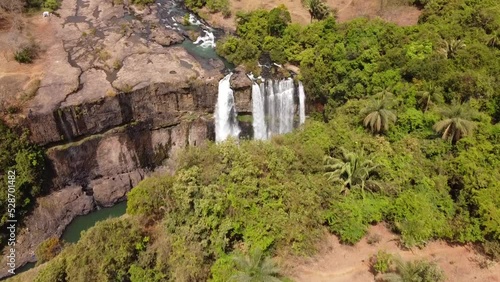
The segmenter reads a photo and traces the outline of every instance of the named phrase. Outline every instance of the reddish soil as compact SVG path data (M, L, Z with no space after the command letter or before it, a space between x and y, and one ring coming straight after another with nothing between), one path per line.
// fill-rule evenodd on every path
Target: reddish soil
M489 261L481 255L476 253L471 246L453 246L441 241L432 242L422 249L404 250L398 247L398 236L390 232L383 224L370 227L369 234L362 241L353 246L344 245L340 244L336 236L329 236L318 255L311 258L293 258L288 260L285 268L288 275L298 282L325 282L329 281L342 282L358 282L375 281L375 277L370 271L370 258L380 250L384 250L389 253L400 256L405 260L424 259L435 262L445 271L446 281L455 282L468 282L472 281L485 282L500 282L500 264ZM371 245L367 243L367 237L373 234L377 234L381 237L379 242Z
M45 18L37 15L29 18L23 17L22 19L23 23L22 36L19 36L19 32L14 29L11 23L12 18L4 19L1 24L3 28L0 31L0 112L11 106L22 107L19 100L21 96L30 84L33 85L33 81L41 78L48 59L45 55L44 52L48 47L59 43L56 38L54 27L50 22L50 18ZM28 42L29 38L33 38L40 47L39 57L31 64L21 64L14 60L14 52L19 45L23 42Z

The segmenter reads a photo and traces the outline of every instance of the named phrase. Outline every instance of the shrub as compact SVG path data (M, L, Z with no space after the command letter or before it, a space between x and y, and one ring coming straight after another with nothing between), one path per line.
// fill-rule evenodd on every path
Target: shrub
M41 269L35 278L34 282L64 282L68 281L67 278L66 269L67 263L65 258L58 258L50 261L45 268Z
M388 272L391 266L393 260L393 256L385 251L379 250L376 255L374 255L371 259L372 270L374 274L383 273L384 273Z
M127 213L133 215L142 215L148 217L159 218L167 211L173 208L168 205L173 202L169 194L173 184L173 178L167 176L161 178L151 177L141 182L128 194Z
M41 264L50 260L56 256L61 250L62 246L61 243L57 237L51 237L40 244L37 248L35 253L36 255L37 260L37 264Z
M379 234L370 234L367 238L367 243L371 245L375 245L375 244L379 243L382 238Z
M482 245L484 253L493 259L493 260L500 261L500 242L498 241L485 241Z
M30 43L24 45L17 50L14 54L14 58L17 62L21 63L26 64L32 63L35 58L36 60L38 53L38 45L34 43Z
M230 11L230 5L229 0L206 0L206 5L212 13L213 12L217 12Z
M155 2L155 0L132 0L132 4L136 5L143 6L151 4Z
M387 273L382 276L383 281L391 282L393 281L412 282L416 281L423 282L444 282L445 278L444 273L435 263L424 260L419 260L415 261L405 262L400 259L395 259L395 264L396 268L394 273Z
M450 228L448 222L451 218L454 212L453 203L448 194L440 194L435 190L425 189L419 191L409 190L405 191L398 196L389 212L389 219L393 222L396 229L401 232L403 244L407 247L418 246L424 245L429 239L440 237L445 237L450 235Z
M383 197L376 197L368 196L362 199L353 192L343 199L337 201L333 201L331 209L326 214L326 220L329 227L332 232L339 236L342 242L350 244L353 244L357 242L366 234L369 224L379 222L383 220L384 216L383 212L388 207L389 203L388 199Z
M50 11L54 11L57 10L60 6L60 4L59 0L45 0L45 1L43 5L44 8Z

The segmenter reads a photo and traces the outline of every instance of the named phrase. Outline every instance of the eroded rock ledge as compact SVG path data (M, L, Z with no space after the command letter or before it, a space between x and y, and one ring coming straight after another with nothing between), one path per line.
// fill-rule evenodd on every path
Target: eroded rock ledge
M161 168L181 149L189 145L196 146L215 139L213 116L223 64L214 64L209 70L176 43L183 41L183 36L159 26L154 6L141 12L140 18L132 16L126 7L112 4L111 0L64 0L60 12L61 18L52 17L51 24L60 39L60 44L48 47L47 55L54 59L45 69L38 92L27 108L22 124L30 130L32 141L45 147L52 174L50 194L37 200L37 206L25 222L26 228L18 235L17 256L17 267L35 259L34 253L38 245L49 237L59 236L74 217L89 213L98 206L110 206L124 199L128 191L156 168ZM236 74L235 94L240 111L251 111L251 83L242 71ZM0 277L7 275L3 256ZM152 30L148 36L144 35L145 30Z

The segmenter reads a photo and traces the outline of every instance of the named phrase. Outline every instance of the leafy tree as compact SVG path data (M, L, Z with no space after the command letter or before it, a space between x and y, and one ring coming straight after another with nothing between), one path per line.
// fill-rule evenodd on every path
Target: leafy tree
M269 34L273 36L282 36L286 28L291 22L291 17L289 12L287 8L282 4L277 7L273 9L269 12L268 19Z
M363 125L368 129L374 134L378 134L386 132L389 130L389 126L396 121L396 116L390 109L390 105L389 100L385 99L383 100L378 100L372 105L364 109L361 113L366 116L363 120Z
M309 13L311 17L311 23L313 19L321 20L326 18L331 14L331 10L323 0L303 0L303 5L307 8Z
M239 282L243 281L254 282L277 282L281 281L278 277L279 273L279 269L273 261L269 258L264 256L263 252L259 249L255 249L255 250L251 252L249 256L235 256L233 259L237 269L238 269L238 273L233 275L229 280L230 281Z
M364 151L362 150L360 154L348 151L341 147L342 153L341 158L336 158L329 156L325 156L325 169L329 180L333 180L335 182L340 182L343 184L341 192L345 193L350 189L358 185L364 190L366 180L370 177L370 173L377 167L372 160L364 156Z
M444 140L450 140L454 144L463 137L466 136L471 135L473 131L476 126L474 122L469 120L472 116L471 110L465 105L456 104L451 107L444 110L441 113L444 119L436 123L433 127L434 130L441 135Z

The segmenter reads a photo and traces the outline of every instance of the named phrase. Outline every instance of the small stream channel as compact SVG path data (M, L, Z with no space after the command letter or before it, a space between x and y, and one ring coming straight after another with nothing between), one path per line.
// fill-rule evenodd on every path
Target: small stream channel
M176 31L183 35L186 39L181 44L189 54L196 58L205 68L213 68L213 60L218 60L222 62L226 69L234 68L233 64L228 63L225 59L217 55L215 49L216 44L215 41L224 35L224 31L221 29L216 29L209 26L205 21L189 11L184 5L183 0L157 0L156 3L158 7L158 16L161 24L168 28ZM195 41L193 41L189 38L190 33L198 34L199 35ZM185 16L188 20L189 24L185 25Z

